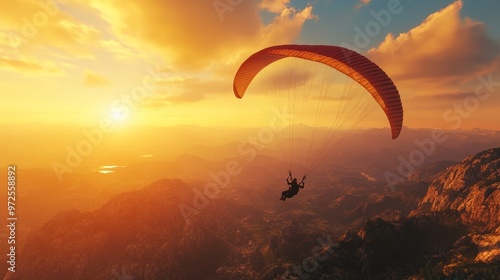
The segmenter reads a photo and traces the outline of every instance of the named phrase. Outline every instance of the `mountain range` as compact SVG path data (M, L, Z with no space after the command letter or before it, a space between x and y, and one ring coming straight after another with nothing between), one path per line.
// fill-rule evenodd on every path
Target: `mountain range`
M297 197L285 202L278 201L278 195L266 184L255 185L251 177L238 179L238 188L226 188L209 196L202 181L185 182L178 179L161 179L139 190L128 191L114 196L97 209L90 211L69 210L59 213L38 229L29 233L20 254L17 273L6 273L4 279L259 279L495 279L500 273L500 173L500 148L494 148L469 156L457 163L445 161L424 165L399 183L395 191L378 192L366 187L357 192L339 188L333 191L331 185L320 183L302 191Z

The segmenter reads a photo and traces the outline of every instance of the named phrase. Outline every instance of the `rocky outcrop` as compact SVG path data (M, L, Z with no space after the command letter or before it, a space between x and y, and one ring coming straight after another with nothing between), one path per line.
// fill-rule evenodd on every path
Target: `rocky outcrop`
M410 214L415 215L431 212L455 211L459 213L461 221L466 225L477 231L486 232L495 231L500 225L500 148L497 148L484 151L464 159L461 163L449 168L442 174L432 182L428 189L427 195L420 202L417 209Z
M286 226L277 233L273 234L269 242L269 248L275 255L279 257L283 257L292 258L298 254L300 254L301 244L303 239L303 235L300 228L299 224L295 221Z
M442 160L425 165L417 169L407 177L408 181L419 182L424 182L429 183L431 182L441 175L441 173L449 167L459 163L457 162L445 160Z
M384 220L377 218L368 220L365 225L358 233L348 232L334 243L322 249L326 253L309 262L316 265L308 267L304 265L309 260L305 258L301 265L294 265L288 268L286 272L280 274L282 278L276 279L489 279L495 279L500 268L500 262L496 261L487 262L480 262L477 258L481 253L475 239L481 237L469 235L466 227L456 222L457 217L454 212L446 213L431 213L419 216L404 218L397 222Z
M378 218L369 219L358 233L347 233L333 245L326 249L330 254L319 262L317 269L308 275L315 279L498 279L500 267L500 149L490 149L469 157L450 167L448 161L415 174L406 182L430 183L427 193L419 203L417 208L406 217L390 221ZM306 270L294 270L288 274L299 279ZM445 170L436 174L437 169ZM433 180L431 184L426 176Z

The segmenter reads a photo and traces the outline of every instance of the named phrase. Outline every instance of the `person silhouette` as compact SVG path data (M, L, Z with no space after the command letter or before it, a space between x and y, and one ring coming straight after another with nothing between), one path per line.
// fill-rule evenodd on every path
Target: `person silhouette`
M287 197L288 198L291 198L299 193L299 188L304 188L304 183L305 175L303 179L300 183L297 183L297 178L293 178L290 182L288 177L287 179L286 177L286 181L289 186L289 189L285 191L283 191L281 196L280 200L285 201ZM292 177L290 173L290 175L290 180Z

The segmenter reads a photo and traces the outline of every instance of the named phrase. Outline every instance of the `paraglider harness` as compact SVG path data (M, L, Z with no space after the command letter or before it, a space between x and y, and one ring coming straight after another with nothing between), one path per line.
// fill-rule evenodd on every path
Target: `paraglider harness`
M300 183L294 183L292 175L290 171L289 172L289 176L286 180L289 186L289 191L292 195L296 195L298 193L299 189L300 188L304 188L304 180L306 179L306 175L304 175ZM290 178L290 182L289 180Z

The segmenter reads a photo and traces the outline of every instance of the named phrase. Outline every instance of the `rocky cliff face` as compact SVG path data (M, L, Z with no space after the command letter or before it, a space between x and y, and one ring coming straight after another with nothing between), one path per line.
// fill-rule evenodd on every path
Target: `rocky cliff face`
M391 221L384 220L379 218L369 219L358 233L348 233L327 249L330 253L327 259L319 260L317 268L309 273L310 279L499 279L500 265L500 148L484 151L469 157L439 173L431 172L420 172L408 181L430 182L425 178L427 174L433 181L429 185L427 193L414 210L406 217ZM287 275L292 275L292 279L302 279L301 274L308 271L289 270Z
M463 238L471 239L477 247L478 253L473 261L485 263L500 262L500 147L484 151L465 159L458 164L449 168L432 182L425 197L420 202L417 209L412 212L411 216L425 215L425 213L445 213L451 211L458 215L458 219L468 228L469 234Z
M497 148L484 151L473 156L468 157L458 164L449 168L442 174L432 182L428 189L427 195L422 199L417 208L411 215L415 215L430 212L442 212L452 210L458 213L462 222L473 229L482 232L489 232L497 230L500 226L500 148Z

